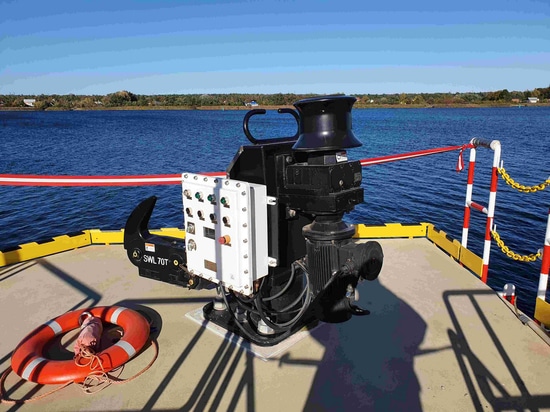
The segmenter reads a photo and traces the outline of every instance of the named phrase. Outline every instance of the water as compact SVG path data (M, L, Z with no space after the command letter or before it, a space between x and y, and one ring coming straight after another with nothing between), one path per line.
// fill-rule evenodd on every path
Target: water
M248 143L242 131L243 111L116 111L76 112L0 112L0 173L66 175L142 175L225 170L240 146ZM550 107L514 108L436 109L353 109L353 130L364 146L349 151L349 158L360 159L467 143L474 137L501 140L504 166L515 179L526 185L541 183L550 173L548 158L550 120ZM118 229L123 227L131 211L144 198L155 194L159 199L151 220L151 227L183 227L181 208L181 189L177 186L114 187L87 188L71 187L0 187L0 249L15 245L89 228ZM368 223L401 222L407 223L430 222L460 241L467 172L456 173L457 151L443 154L364 168L365 202L348 215L347 221ZM534 253L543 246L550 195L550 190L524 195L508 187L500 179L495 218L501 236L508 246L519 253ZM506 282L513 282L518 288L519 308L532 315L541 262L517 263L506 257L493 245L489 275L491 287L499 290ZM296 127L292 116L269 112L264 116L254 116L250 122L252 133L259 138L293 136ZM487 205L493 151L478 149L474 200ZM485 223L483 214L473 213L468 246L481 256Z

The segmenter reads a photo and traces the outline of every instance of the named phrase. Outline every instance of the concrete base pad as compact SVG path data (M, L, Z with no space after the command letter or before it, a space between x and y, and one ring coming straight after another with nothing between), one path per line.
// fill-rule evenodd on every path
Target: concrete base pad
M294 345L303 339L309 336L312 331L318 328L322 327L323 323L309 330L302 330L292 335L281 343L271 346L266 347L257 345L249 342L237 335L228 331L220 326L212 322L206 320L203 315L203 309L199 308L189 312L185 316L210 331L214 333L223 339L230 341L238 347L242 347L257 357L265 361L273 358L284 353Z

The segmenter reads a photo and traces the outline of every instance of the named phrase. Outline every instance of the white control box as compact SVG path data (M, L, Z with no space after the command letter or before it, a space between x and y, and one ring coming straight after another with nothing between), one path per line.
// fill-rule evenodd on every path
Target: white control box
M182 180L183 211L185 218L187 261L188 270L193 274L226 287L244 295L251 295L254 291L254 282L268 274L269 259L268 254L267 212L268 204L265 185L254 184L235 180L189 173L183 173Z

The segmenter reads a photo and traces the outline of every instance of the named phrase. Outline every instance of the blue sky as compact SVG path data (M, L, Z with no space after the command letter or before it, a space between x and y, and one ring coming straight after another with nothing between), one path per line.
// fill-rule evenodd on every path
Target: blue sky
M182 1L74 0L70 1L0 0L0 94L106 94L125 89L138 94L207 93L395 93L488 91L504 89L521 91L550 86L550 0L476 0L446 1L442 0L276 1Z

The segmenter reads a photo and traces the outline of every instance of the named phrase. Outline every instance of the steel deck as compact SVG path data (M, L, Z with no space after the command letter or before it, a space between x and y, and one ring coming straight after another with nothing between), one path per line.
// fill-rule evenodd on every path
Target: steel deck
M1 404L0 410L97 411L256 410L260 411L391 410L423 411L550 410L550 347L528 327L524 325L493 291L425 238L413 239L380 239L386 259L379 280L360 285L361 305L371 311L371 315L340 324L322 324L267 361L226 337L219 336L187 316L212 299L214 291L193 291L139 277L136 268L130 264L122 246L91 246L0 268L0 306L3 333L0 343L0 365L2 372L9 366L11 352L24 336L39 325L67 311L98 305L120 305L141 309L151 317L160 349L158 358L149 371L128 383L112 385L93 395L86 395L74 384L43 399L20 406ZM35 396L53 389L23 382L13 373L8 376L5 386L8 396L15 398ZM153 348L149 347L126 365L121 377L130 377L146 365L153 356ZM71 348L70 339L61 342Z

